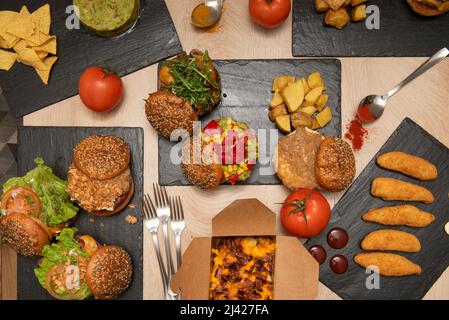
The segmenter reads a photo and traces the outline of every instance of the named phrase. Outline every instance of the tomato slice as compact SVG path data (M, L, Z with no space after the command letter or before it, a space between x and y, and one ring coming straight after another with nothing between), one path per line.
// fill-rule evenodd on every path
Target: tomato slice
M41 202L39 196L35 192L30 189L23 187L15 187L6 192L2 197L1 202L1 209L4 215L15 213L21 213L25 214L30 215L36 218L39 218L41 211Z

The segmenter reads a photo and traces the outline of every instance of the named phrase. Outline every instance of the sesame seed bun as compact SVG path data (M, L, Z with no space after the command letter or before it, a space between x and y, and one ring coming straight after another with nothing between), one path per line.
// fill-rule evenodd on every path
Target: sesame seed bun
M103 180L114 178L123 172L129 167L130 157L130 149L128 144L121 138L116 136L94 135L82 140L75 148L73 152L73 160L76 167L88 176L94 179Z
M421 15L426 16L435 16L443 14L449 10L449 0L407 0L408 3L412 9L412 10Z
M88 286L94 296L99 299L111 299L123 293L130 285L132 278L132 263L131 258L127 252L122 248L118 246L104 246L96 251L92 256L87 266L86 279Z
M355 175L355 159L351 148L347 142L341 139L334 137L326 137L321 143L318 149L316 157L316 176L318 184L325 190L332 191L334 192L343 190L349 187L353 180Z
M198 121L198 115L189 103L182 99L168 92L157 91L156 93L150 94L148 99L146 100L145 111L147 118L150 123L159 134L168 139L174 130L179 129L185 129L191 136L193 133L193 121Z
M37 219L28 215L21 213L12 213L5 216L0 219L0 237L4 243L8 244L12 248L18 253L27 256L31 256L40 254L44 246L50 243L50 240L53 236L52 232L41 222Z

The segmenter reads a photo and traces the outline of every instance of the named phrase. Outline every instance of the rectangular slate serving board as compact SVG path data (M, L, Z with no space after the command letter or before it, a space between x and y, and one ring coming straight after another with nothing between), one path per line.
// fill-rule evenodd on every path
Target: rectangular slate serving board
M315 57L322 56L326 57L367 56L394 56L403 57L430 56L449 43L449 34L446 29L449 24L449 14L433 17L423 17L413 12L405 0L368 0L367 4L377 6L380 10L380 29L368 30L364 21L356 23L352 22L341 31L324 25L324 13L315 12L315 5L313 0L294 0L293 5L292 51L294 56L310 56Z
M320 281L343 299L380 299L384 300L401 299L422 299L427 292L449 265L449 237L444 230L444 226L449 220L447 180L449 182L449 149L410 119L406 118L370 162L332 210L331 222L319 236L308 241L307 247L317 244L322 245L327 252L327 259L320 267ZM380 289L368 290L365 285L365 281L370 274L365 273L365 269L357 265L353 260L355 255L361 252L360 242L368 233L380 229L397 229L415 234L420 240L422 248L419 253L407 253L395 252L422 266L423 273L418 276L390 277L380 276ZM406 202L394 201L384 201L370 195L371 183L373 179L380 176L391 177L414 183L428 188L434 195L436 200L433 204L409 203L421 209L433 213L437 219L430 225L424 228L417 228L388 226L362 221L361 216L372 208L404 204ZM439 178L433 181L424 182L381 168L376 164L376 160L379 155L391 151L401 151L416 155L428 160L437 166ZM349 242L345 248L338 250L330 248L325 240L328 231L336 227L341 227L349 233ZM335 254L341 254L347 257L349 262L349 269L345 274L337 275L330 270L329 261Z
M259 136L259 160L254 168L250 178L238 184L251 185L274 185L280 183L272 170L270 174L262 174L261 167L267 168L271 161L278 139L282 134L276 129L276 125L268 119L268 108L272 95L271 89L274 77L281 75L294 75L298 77L305 77L314 71L319 71L325 83L329 97L328 103L333 112L332 122L319 131L325 135L341 136L341 62L336 59L303 60L293 59L284 59L282 60L222 60L214 61L221 78L222 90L222 100L220 105L211 113L202 117L201 122L203 127L211 120L223 117L232 117L238 121L246 122L253 130L264 129L271 129L276 136L270 135L270 131ZM184 175L179 165L170 161L170 153L173 146L181 146L175 142L169 141L163 137L159 137L159 184L168 186L191 185ZM260 140L261 137L266 139L268 147L264 148Z
M12 114L16 117L23 116L70 97L78 94L78 80L84 69L93 65L103 65L108 67L123 76L179 53L182 49L179 39L164 0L142 0L143 10L134 30L120 38L102 38L89 31L82 26L80 30L70 30L66 28L66 20L69 16L66 12L66 8L72 4L73 0L37 0L33 1L15 0L1 1L0 10L10 10L19 11L23 4L27 6L31 12L46 3L50 4L52 17L51 34L57 35L58 47L58 60L52 70L48 86L44 85L33 68L17 63L8 72L0 70L0 84Z
M143 295L143 226L141 217L143 188L143 155L144 137L142 128L104 128L82 127L18 127L18 175L23 175L35 167L34 158L40 155L59 177L66 179L68 167L72 160L72 150L81 140L88 136L99 134L116 135L127 141L131 149L131 169L136 192L130 202L135 208L127 207L118 214L110 217L97 217L80 210L77 221L73 224L78 230L78 234L89 234L102 244L114 244L124 247L131 256L133 264L133 278L129 289L117 299L130 300L142 299ZM40 285L34 274L37 258L18 256L18 300L34 300L53 299ZM132 225L123 220L128 214L136 216L138 220L137 224Z

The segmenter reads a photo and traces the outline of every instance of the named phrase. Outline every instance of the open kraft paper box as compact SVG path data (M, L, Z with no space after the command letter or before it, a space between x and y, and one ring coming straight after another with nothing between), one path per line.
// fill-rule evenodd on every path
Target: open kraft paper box
M249 236L275 236L276 246L274 258L273 299L278 300L290 300L313 299L317 296L319 273L319 265L297 238L286 236L276 236L276 215L268 208L256 199L245 199L235 201L215 216L212 220L212 231L213 237L198 237L193 239L183 255L183 261L179 270L173 277L170 284L171 288L174 292L181 292L182 300L209 300L209 292L211 265L211 251L214 241L218 237Z

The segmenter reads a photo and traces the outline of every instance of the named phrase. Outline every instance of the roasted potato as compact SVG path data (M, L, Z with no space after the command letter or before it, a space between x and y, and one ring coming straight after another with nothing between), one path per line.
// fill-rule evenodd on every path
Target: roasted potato
M310 115L313 115L317 110L318 109L314 106L306 106L308 107L301 108L300 111L306 113Z
M312 122L312 126L309 128L313 130L319 129L321 128L317 120L315 119L313 119Z
M291 132L291 128L290 115L284 115L276 117L275 121L276 125L281 132L284 133L289 133Z
M283 100L279 92L275 92L270 102L270 109L272 109L279 105L283 103Z
M308 114L301 111L299 111L291 115L291 122L294 128L296 129L300 127L311 127L313 122L313 120L312 116Z
M171 69L169 67L164 65L164 66L161 67L159 73L159 80L165 85L169 85L173 83L174 81L174 79L171 73Z
M304 99L304 90L302 84L300 80L298 80L284 88L280 93L284 101L287 106L289 113L293 113L299 108L302 103Z
M347 6L351 5L351 0L345 0L345 6Z
M294 82L295 82L295 76L278 76L273 80L272 89L273 92L277 92L282 90L290 84Z
M317 87L313 89L305 96L305 100L313 105L315 105L316 102L321 95L324 90L324 87Z
M346 0L326 0L326 1L331 9L336 11L345 5Z
M320 12L324 12L328 10L330 8L326 0L315 0L315 3L316 11Z
M332 112L329 106L326 106L315 118L318 123L321 126L319 127L323 127L329 123L332 119Z
M325 24L336 28L340 30L350 22L350 17L347 10L345 8L341 8L341 9L334 11L336 10L328 10L325 15Z
M311 107L310 106L314 107L316 105L312 102L311 102L304 100L300 107L300 109L307 107Z
M366 0L351 0L351 5L353 6L357 6L361 4L366 2Z
M304 77L300 79L301 82L303 87L304 93L305 94L307 94L311 89L308 84L307 80Z
M321 78L321 74L318 72L313 72L308 76L307 81L308 85L310 88L311 89L318 87L324 87L324 84Z
M286 105L284 104L282 104L277 106L268 113L268 116L271 121L274 122L277 117L285 115L288 115L288 111Z
M366 19L366 5L364 4L362 4L352 9L352 21L356 22L361 21Z
M321 94L317 100L316 99L315 105L318 110L319 111L320 111L324 108L327 103L329 96L326 94Z

